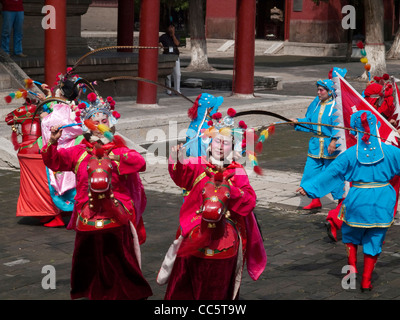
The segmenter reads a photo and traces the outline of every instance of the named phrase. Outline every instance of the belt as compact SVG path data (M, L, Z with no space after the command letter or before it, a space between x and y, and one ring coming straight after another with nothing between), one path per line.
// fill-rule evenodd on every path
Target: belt
M353 182L352 185L352 187L361 188L379 188L384 187L390 185L390 183L388 182Z
M121 224L117 222L113 219L104 218L102 219L89 219L82 217L79 213L78 218L77 225L77 229L80 231L92 231L106 229L117 227L121 226Z

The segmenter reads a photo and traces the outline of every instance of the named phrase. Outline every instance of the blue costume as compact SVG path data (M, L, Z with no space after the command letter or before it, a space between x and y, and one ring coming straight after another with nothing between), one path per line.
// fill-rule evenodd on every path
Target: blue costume
M209 145L209 141L205 141L200 137L202 129L206 129L209 128L208 121L211 120L212 115L217 112L219 107L223 102L223 97L215 97L207 93L202 93L204 94L199 95L195 102L193 106L189 111L191 119L192 120L190 124L186 133L186 144L187 156L198 157L206 154L206 150Z
M333 82L330 80L319 80L316 86L323 86L329 93L329 98L322 102L321 102L318 96L314 100L308 107L305 118L297 119L300 122L308 122L317 123L312 125L302 124L302 126L295 125L295 130L314 133L309 142L308 156L307 158L301 183L306 182L325 170L339 154L339 150L331 154L328 153L328 147L332 140L335 139L336 130L331 127L318 125L320 123L322 124L335 125L335 119L338 117L333 115L335 111L334 107L335 105ZM344 182L332 190L332 195L335 200L341 199L344 192Z
M381 143L380 139L373 137L378 135L378 126L376 117L369 111L359 111L351 116L351 127L359 131L370 132L372 136L365 134L361 139L362 133L352 132L358 139L357 145L353 146L338 156L326 170L312 180L302 182L301 186L310 197L321 197L335 189L345 181L351 182L352 184L347 196L344 200L339 215L339 219L343 220L342 233L342 241L346 244L349 255L349 264L354 265L355 270L357 246L362 244L364 255L364 271L362 283L362 289L371 289L370 279L377 257L381 252L383 243L387 230L393 223L393 210L396 199L395 191L389 182L395 175L400 174L400 148Z

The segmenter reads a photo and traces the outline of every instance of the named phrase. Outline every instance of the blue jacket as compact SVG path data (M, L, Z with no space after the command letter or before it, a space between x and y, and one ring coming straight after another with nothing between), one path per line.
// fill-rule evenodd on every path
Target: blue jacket
M336 151L330 155L328 152L328 146L333 138L335 137L336 130L332 127L316 125L307 125L305 124L301 126L295 125L295 131L311 132L315 135L310 139L309 143L308 156L314 158L335 159L340 152ZM334 111L335 99L331 98L326 101L321 103L317 96L312 103L308 107L305 118L296 119L300 122L308 122L335 125L335 119L338 117L333 115Z

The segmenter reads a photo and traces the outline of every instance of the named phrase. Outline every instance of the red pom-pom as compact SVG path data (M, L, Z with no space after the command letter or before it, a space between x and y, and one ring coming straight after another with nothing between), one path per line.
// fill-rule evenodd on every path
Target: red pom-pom
M361 40L357 42L357 46L359 49L363 49L364 47L364 45L362 41Z
M261 167L257 166L254 166L254 169L253 169L255 173L259 175L263 175L263 171L262 171Z
M273 135L275 132L275 126L273 125L274 126L270 126L268 129L269 134Z
M79 109L85 109L86 108L86 104L82 102L83 103L79 103L78 106Z
M75 122L80 123L81 123L81 120L79 116L76 116L75 118Z
M211 127L212 125L213 127L213 121L211 120L210 119L207 123L207 125Z
M80 111L76 111L75 115L78 117L80 117L81 113Z
M246 143L244 140L241 145L242 149L245 149L246 147Z
M382 79L387 80L389 79L389 73L388 75L387 73L383 75L382 78Z
M107 100L109 103L113 101L113 99L110 95L109 97L108 95Z
M4 98L6 102L7 103L11 103L12 99L13 98L9 95Z
M232 108L229 108L227 111L228 116L233 117L236 115L236 110Z
M120 114L116 111L113 111L112 114L116 119L119 119L120 118Z
M212 117L213 119L218 120L222 118L222 114L219 112L217 112L213 114Z
M260 141L256 144L255 149L256 153L261 153L263 148L263 143Z
M97 98L97 95L95 93L91 92L92 93L89 93L87 97L90 102L95 102Z
M67 69L67 73L71 73L73 69L72 67L68 67Z
M247 125L246 124L242 119L238 124L240 128L247 129Z

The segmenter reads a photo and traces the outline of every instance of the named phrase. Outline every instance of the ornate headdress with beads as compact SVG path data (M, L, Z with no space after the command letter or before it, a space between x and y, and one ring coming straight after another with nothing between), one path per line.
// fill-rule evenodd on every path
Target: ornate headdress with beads
M262 174L262 171L258 164L256 152L257 148L261 152L259 145L263 143L268 135L268 130L262 131L259 138L254 128L248 128L247 124L242 120L239 121L237 127L235 127L235 120L236 110L232 108L227 109L227 114L224 118L221 112L216 112L208 122L209 128L203 132L203 135L212 139L218 134L226 136L231 136L233 139L233 152L240 156L249 160L254 171L258 174Z
M114 126L117 122L121 115L115 110L115 102L113 98L109 96L105 100L97 94L92 92L87 95L87 101L79 103L77 107L76 114L76 122L83 122L92 118L95 114L100 113L106 114L109 118L110 126ZM86 131L85 125L83 123L83 130Z

